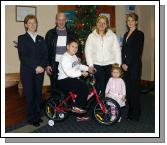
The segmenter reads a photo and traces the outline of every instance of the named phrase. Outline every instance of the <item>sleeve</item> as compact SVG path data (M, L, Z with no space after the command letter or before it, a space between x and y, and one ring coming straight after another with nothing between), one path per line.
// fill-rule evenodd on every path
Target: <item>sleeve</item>
M141 58L142 53L144 45L144 33L140 31L140 33L138 34L136 46L138 51L138 56Z
M122 62L121 53L121 49L116 35L114 33L113 37L114 41L113 39L113 43L112 47L115 53L114 52L115 56L115 63L118 63L120 66Z
M110 78L106 86L105 93L106 94L108 94L110 90L111 80Z
M30 53L26 50L25 43L26 43L23 37L24 36L19 36L18 39L18 52L21 63L28 67L29 68L33 70L36 70L34 69L38 66L37 65L32 59L31 60L27 53Z
M121 94L121 97L126 95L126 88L125 83L121 78L121 83L120 87L121 85L121 91L122 89L120 96Z
M82 76L81 75L81 71L74 68L72 68L72 66L71 62L67 57L63 56L62 59L61 63L62 67L63 70L65 74L69 77L74 78Z
M89 67L85 65L80 64L80 67L79 67L81 71L88 71L88 69Z
M126 40L127 32L126 32L123 37L122 50L121 49L122 60L122 64L126 64L125 53L125 48Z
M45 42L47 50L47 65L51 65L52 63L52 54L51 56L52 52L51 40L50 36L51 38L50 34L50 31L48 31L45 37Z
M137 62L141 59L142 52L144 43L144 34L141 32L140 32L137 34L132 46L130 48L128 52L128 55L126 61L127 59L126 64L129 66L131 66L132 63L134 63L134 61Z
M93 46L92 47L91 35L89 35L86 41L85 48L85 53L86 61L89 66L93 66L92 52Z
M44 68L47 66L48 62L48 53L46 44L43 37L42 38L42 44L41 48L42 46L41 50L42 48L41 52L42 56L41 54L41 61L39 65Z

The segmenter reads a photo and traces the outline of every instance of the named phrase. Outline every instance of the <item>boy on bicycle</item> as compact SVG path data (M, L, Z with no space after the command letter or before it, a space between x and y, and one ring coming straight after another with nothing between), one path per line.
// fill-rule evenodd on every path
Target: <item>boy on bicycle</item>
M78 50L78 46L79 42L75 39L72 39L67 42L67 52L65 52L61 58L58 68L59 71L58 76L58 86L64 91L71 91L77 94L76 102L75 103L75 107L72 108L72 111L78 113L86 113L86 110L83 108L86 106L86 102L89 92L89 90L87 84L79 78L81 76L86 77L88 76L88 72L92 73L94 70L94 68L93 67L89 67L85 65L80 64L79 60L78 59L75 54L76 54ZM89 119L83 116L81 117L77 117L77 119Z

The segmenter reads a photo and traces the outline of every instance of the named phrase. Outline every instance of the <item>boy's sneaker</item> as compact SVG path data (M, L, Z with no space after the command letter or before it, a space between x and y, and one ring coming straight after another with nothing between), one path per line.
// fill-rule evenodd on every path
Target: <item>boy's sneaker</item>
M80 109L82 108L74 107L72 108L72 112L79 113L86 113L86 110Z
M80 122L81 121L88 121L90 118L87 116L83 117L76 117L76 121Z

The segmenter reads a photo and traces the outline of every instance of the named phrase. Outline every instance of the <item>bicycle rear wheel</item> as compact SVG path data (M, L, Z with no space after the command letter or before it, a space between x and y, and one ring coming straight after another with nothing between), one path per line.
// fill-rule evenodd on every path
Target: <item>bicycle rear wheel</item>
M67 106L64 104L61 106L62 107L58 109L60 110L56 109L59 104L60 104L60 100L56 99L56 97L50 97L46 102L45 106L44 110L45 109L44 111L47 117L52 120L57 121L62 121L68 117L68 112L63 109Z
M100 105L98 103L95 105L93 114L96 121L101 124L104 125L112 125L114 124L119 120L120 116L120 107L118 103L113 99L111 98L107 98L107 97L103 99L102 100L103 104L105 107L107 111L104 114L103 111L101 109Z

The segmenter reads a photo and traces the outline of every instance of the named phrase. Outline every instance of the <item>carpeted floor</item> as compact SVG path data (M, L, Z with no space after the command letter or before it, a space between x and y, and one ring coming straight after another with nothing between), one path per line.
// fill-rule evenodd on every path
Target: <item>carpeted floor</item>
M31 132L38 133L154 133L155 131L155 97L154 92L152 92L150 93L141 95L141 104L142 112L141 117L139 122L135 122L130 120L122 119L121 122L114 124L116 125L110 126L103 126L96 123L95 120L91 119L89 121L85 122L76 122L75 117L76 116L69 116L65 121L61 122L55 122L55 126L51 127L47 124L42 127L37 129Z

